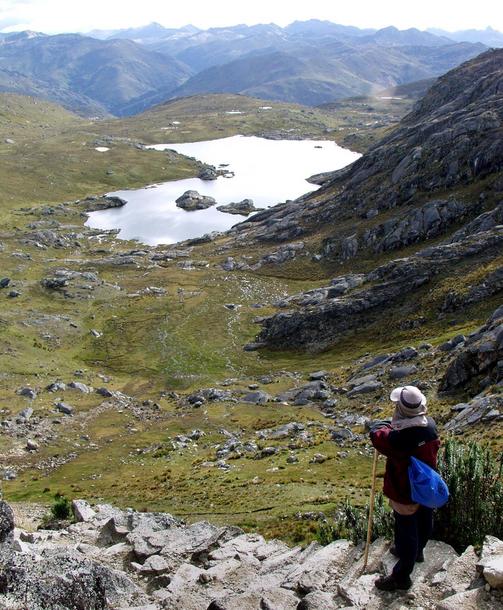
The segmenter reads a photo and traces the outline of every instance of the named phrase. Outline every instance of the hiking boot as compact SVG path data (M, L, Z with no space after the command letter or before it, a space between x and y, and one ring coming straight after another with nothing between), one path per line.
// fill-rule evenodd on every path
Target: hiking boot
M412 581L408 576L406 580L397 580L393 574L385 577L384 576L379 578L375 581L375 587L383 591L408 590L412 585Z
M422 550L418 552L415 562L419 563L423 563L424 561L424 555ZM396 547L393 545L389 550L392 555L398 558L399 558L399 556L397 552Z

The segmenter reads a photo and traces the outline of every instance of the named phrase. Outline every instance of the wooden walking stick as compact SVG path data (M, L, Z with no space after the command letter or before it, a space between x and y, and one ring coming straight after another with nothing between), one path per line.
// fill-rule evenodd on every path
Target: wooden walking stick
M372 530L373 519L374 505L376 482L376 478L378 457L378 451L374 449L373 463L372 468L372 477L371 490L369 511L367 532L367 536L364 555L364 561L362 571L364 573L367 567L369 550L371 538Z

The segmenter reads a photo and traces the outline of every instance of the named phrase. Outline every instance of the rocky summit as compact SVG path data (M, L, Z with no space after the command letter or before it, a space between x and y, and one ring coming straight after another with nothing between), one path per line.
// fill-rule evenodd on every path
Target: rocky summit
M488 535L479 554L470 546L460 556L447 544L431 540L425 550L425 561L415 567L413 589L398 594L378 592L373 583L380 573L389 573L395 561L385 540L379 538L371 545L367 567L363 569L363 548L343 539L324 546L314 542L306 547L290 547L283 542L244 532L238 527L216 526L204 521L188 525L168 514L121 510L106 504L92 506L80 499L73 502L74 521L63 529L28 531L14 527L9 506L0 501L0 528L9 535L0 540L0 609L104 610L108 608L136 610L265 610L333 610L347 608L374 610L409 608L484 610L503 608L503 542Z

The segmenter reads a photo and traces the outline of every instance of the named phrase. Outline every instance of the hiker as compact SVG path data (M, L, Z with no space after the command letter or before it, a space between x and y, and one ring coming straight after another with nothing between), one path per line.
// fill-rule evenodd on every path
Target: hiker
M408 469L410 456L414 456L436 470L437 465L437 455L440 444L435 424L432 418L426 416L426 398L416 386L396 387L391 393L390 400L396 405L391 423L377 422L370 431L370 439L377 451L387 457L383 491L388 498L394 514L394 545L389 551L398 558L390 576L377 579L374 585L379 589L389 591L400 589L409 589L412 584L410 577L415 563L424 561L423 550L432 532L433 524L433 509L414 503L411 497Z

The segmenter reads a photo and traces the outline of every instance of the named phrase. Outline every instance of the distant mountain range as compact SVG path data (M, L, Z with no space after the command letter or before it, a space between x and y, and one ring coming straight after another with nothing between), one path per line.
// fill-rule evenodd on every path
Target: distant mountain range
M392 27L376 30L340 25L325 21L312 20L303 22L295 22L284 28L271 24L250 26L244 25L204 30L189 25L179 29L170 29L154 23L144 27L125 30L95 31L86 36L75 34L46 35L34 32L0 34L0 90L39 96L59 103L86 116L111 114L120 116L134 114L169 99L202 93L232 92L270 99L315 105L354 95L366 95L378 90L437 76L484 51L486 47L479 42L457 42L446 35L412 29L402 31Z
M496 30L488 26L485 30L480 30L472 29L453 32L448 32L444 30L432 28L427 30L432 34L445 37L455 41L474 42L479 42L489 47L498 48L503 48L503 33Z

